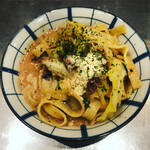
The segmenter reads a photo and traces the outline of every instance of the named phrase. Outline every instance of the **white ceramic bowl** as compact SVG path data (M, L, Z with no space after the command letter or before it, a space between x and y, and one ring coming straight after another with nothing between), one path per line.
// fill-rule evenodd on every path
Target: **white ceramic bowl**
M39 133L48 137L54 138L58 140L73 141L82 141L101 138L119 129L131 121L139 112L145 103L147 99L150 92L150 61L149 52L144 42L136 31L129 25L121 19L113 15L103 11L91 8L75 7L70 8L64 8L51 11L44 14L36 18L32 21L24 26L14 37L8 46L3 57L1 69L2 69L1 76L2 88L3 94L8 105L14 114L26 125L30 128ZM18 83L18 66L26 50L29 46L35 40L42 34L46 32L50 29L56 28L65 24L68 19L80 22L89 25L93 25L103 23L105 23L108 28L112 28L120 25L125 24L127 29L127 33L120 36L119 38L121 42L127 44L130 49L130 54L142 81L143 87L132 94L131 98L125 101L119 109L113 119L95 125L90 127L83 126L79 127L57 127L51 126L41 122L41 121L35 112L33 112L24 99L22 93L19 92ZM80 142L80 146L84 146L84 144Z

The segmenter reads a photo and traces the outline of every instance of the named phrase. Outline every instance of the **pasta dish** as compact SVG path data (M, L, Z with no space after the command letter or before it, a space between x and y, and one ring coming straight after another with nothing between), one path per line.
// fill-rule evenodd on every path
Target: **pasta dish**
M120 106L122 101L130 97L133 91L141 87L142 85L133 62L128 53L129 49L127 45L121 43L118 38L122 34L126 34L126 29L125 24L112 29L108 29L105 24L101 24L93 26L89 26L73 21L67 20L66 25L58 28L54 30L50 30L37 39L27 50L20 64L19 73L19 85L26 101L38 115L42 121L53 126L61 127L62 126L79 126L83 124L88 125L92 125L112 118Z

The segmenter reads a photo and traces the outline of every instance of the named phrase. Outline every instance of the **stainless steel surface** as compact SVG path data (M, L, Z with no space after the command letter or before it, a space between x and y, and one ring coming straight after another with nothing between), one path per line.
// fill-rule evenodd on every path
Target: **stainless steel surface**
M0 3L0 61L7 45L10 41L15 33L26 23L31 20L35 17L47 11L57 8L61 7L74 6L78 6L93 7L102 9L113 13L124 19L130 24L135 27L138 32L146 42L150 50L150 1L148 0L112 0L108 1L100 0L95 1L89 0L48 0L10 0L1 0ZM61 144L54 140L41 135L33 131L26 126L17 119L11 111L7 105L0 89L0 150L48 150L46 149L55 150L62 150L72 149L62 144ZM97 143L83 148L77 148L83 150L121 150L149 150L150 148L150 95L145 105L137 116L128 124L124 127Z

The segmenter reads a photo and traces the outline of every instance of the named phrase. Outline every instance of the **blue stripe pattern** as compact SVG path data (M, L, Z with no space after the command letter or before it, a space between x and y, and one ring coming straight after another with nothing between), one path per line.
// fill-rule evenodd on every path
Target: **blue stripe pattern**
M132 38L130 37L134 37L132 36L137 32L134 32L127 40L124 44L125 44Z
M83 125L80 127L81 131L82 138L87 138L88 136L87 129L85 125Z
M24 95L21 93L9 93L5 94L9 96L10 95Z
M53 133L56 127L54 127L50 134L54 134Z
M72 10L70 6L67 10L68 10L68 20L72 21Z
M90 26L92 26L92 22L94 14L95 9L94 8L92 14L91 19Z
M31 29L30 29L28 25L25 25L24 27L26 30L30 35L33 39L34 41L38 38L37 37Z
M45 14L46 16L51 29L53 30L53 28L51 24L50 20L47 14Z
M34 111L30 112L28 112L28 113L20 117L22 120L26 120L26 119L31 117L32 116L36 115L37 113Z
M112 29L115 25L117 21L118 20L116 16L115 16L112 21L109 27L109 29Z
M118 126L113 120L109 119L108 120L114 124L114 125L118 127Z
M25 54L23 53L18 49L11 44L10 45L10 46L17 50L19 52L23 55Z
M143 79L140 81L150 81L150 79Z
M140 55L134 59L133 60L134 63L136 63L141 60L145 58L146 57L150 56L150 53L148 52L146 52Z
M19 72L16 70L15 70L5 67L0 68L3 70L1 71L5 71L5 72L13 74L17 76L19 75Z
M127 100L123 100L122 103L128 105L137 106L135 107L139 107L143 104L141 103L143 102L133 101L126 99Z

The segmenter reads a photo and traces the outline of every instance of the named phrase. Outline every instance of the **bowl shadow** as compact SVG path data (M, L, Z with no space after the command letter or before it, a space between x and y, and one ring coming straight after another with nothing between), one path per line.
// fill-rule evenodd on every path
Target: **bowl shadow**
M108 136L109 135L103 135L105 136L100 136L92 138L82 139L76 140L72 139L68 139L54 138L55 140L65 145L70 147L71 148L79 148L91 145L92 144L96 143L102 140Z

